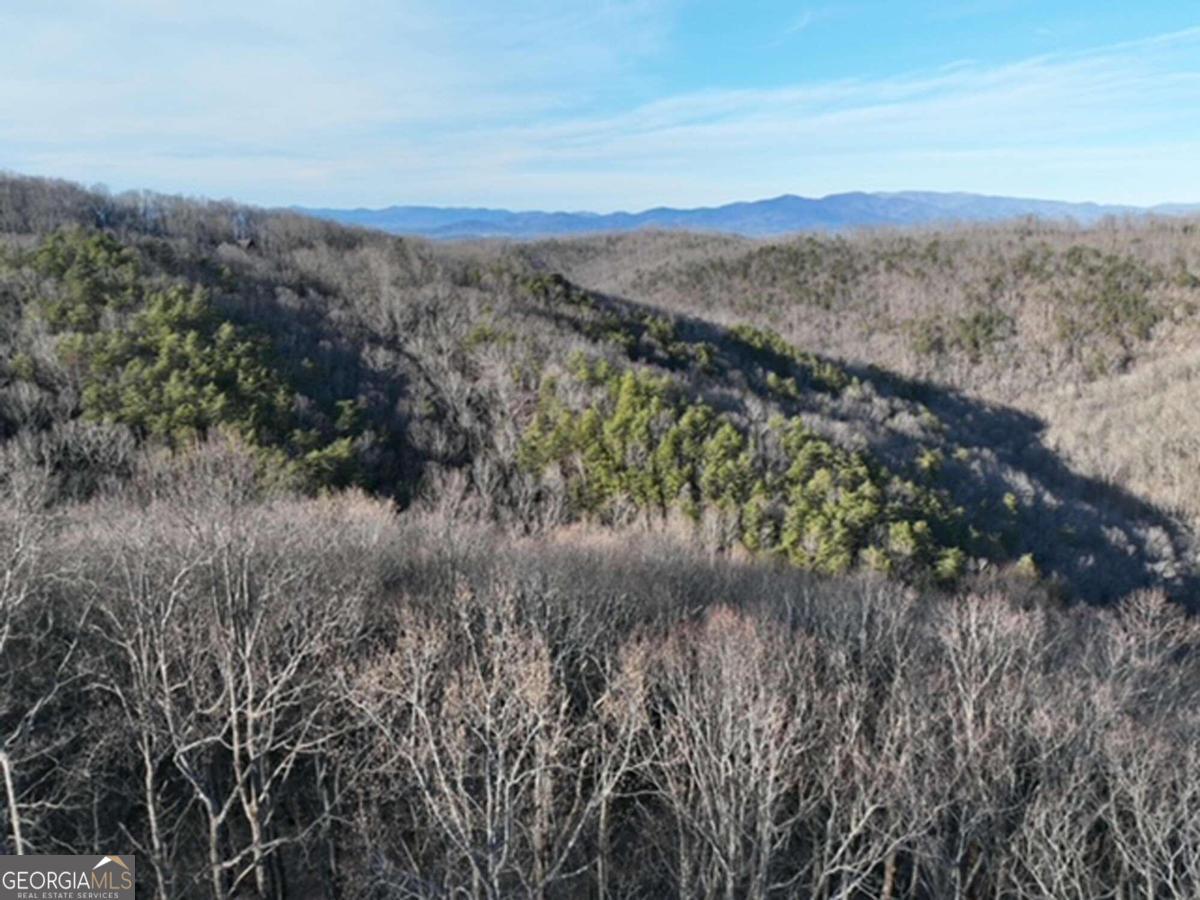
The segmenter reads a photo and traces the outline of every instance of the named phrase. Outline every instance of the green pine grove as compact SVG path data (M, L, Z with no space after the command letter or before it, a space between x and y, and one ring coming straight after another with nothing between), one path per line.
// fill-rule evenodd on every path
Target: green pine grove
M648 517L666 517L675 509L694 521L710 510L749 551L781 556L801 568L835 574L863 565L880 571L913 576L927 572L949 582L960 576L967 556L962 546L962 510L948 508L947 500L935 490L897 476L862 453L844 449L815 434L799 417L774 416L762 430L750 434L703 402L687 398L672 379L630 367L621 372L603 362L593 364L577 359L572 378L603 388L596 401L576 410L561 400L558 381L551 377L542 382L539 404L521 445L521 464L539 474L551 469L569 485L573 513L609 522L629 505Z
M206 287L178 283L158 288L142 276L137 256L107 233L71 229L53 233L33 252L10 262L18 266L26 264L44 280L30 309L56 338L57 357L78 389L78 413L85 419L127 426L141 439L183 449L219 430L234 435L259 453L265 474L308 489L343 486L360 480L353 449L357 425L353 400L340 400L334 413L335 427L328 433L304 427L291 410L295 388L282 373L268 339L223 317L214 306ZM24 360L17 367L18 374L36 381L36 366Z

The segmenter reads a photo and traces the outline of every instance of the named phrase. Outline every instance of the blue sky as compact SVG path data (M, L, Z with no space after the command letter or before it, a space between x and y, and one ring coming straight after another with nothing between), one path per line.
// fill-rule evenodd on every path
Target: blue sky
M1060 199L1137 203L1200 201L1200 3L1190 0L910 0L806 3L697 0L516 0L507 3L428 0L177 2L170 0L0 0L0 169L104 184L281 205L376 206L405 203L597 210L706 205L792 193L816 196L847 190L959 190Z

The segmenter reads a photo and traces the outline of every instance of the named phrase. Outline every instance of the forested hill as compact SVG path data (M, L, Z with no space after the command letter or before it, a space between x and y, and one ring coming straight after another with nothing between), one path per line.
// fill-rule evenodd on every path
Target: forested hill
M778 314L815 307L852 323L862 314L849 294L862 267L937 268L946 243L899 242L885 251L832 239L760 248L732 260L718 251L707 262L633 266L635 276L606 293L592 290L576 256L605 252L605 245L439 246L335 226L300 216L145 195L112 198L37 180L7 179L0 187L5 360L0 398L0 434L56 472L64 496L81 500L130 475L147 452L183 453L217 437L250 447L265 478L308 492L357 486L402 503L453 503L484 519L530 532L583 522L615 527L668 521L707 542L831 574L863 569L950 586L973 573L1011 568L1096 602L1151 584L1182 592L1192 581L1189 538L1181 523L1117 485L1080 475L1041 443L1037 418L931 381L901 377L864 359L813 352L833 345L816 335L796 344L780 335ZM964 347L983 364L1012 325L1004 309L980 301L977 312L946 325L914 318L913 342ZM1155 314L1120 292L1107 307L1080 310L1082 326L1119 329L1121 343L1137 342ZM1121 265L1080 246L1066 252L1059 280L1087 291L1096 267ZM782 257L770 270L729 284L730 274L772 252ZM799 294L763 304L786 276ZM1168 276L1141 269L1109 276L1132 281ZM617 246L637 260L637 241ZM1028 265L1059 265L1052 254Z
M297 211L344 224L375 228L395 234L419 235L434 238L501 237L524 239L585 234L619 233L650 229L670 229L766 237L806 231L835 232L865 228L1012 221L1027 217L1088 226L1108 217L1169 216L1196 213L1200 206L1181 204L1145 207L1080 203L959 193L907 191L886 193L851 192L814 198L791 195L706 208L684 209L660 207L633 213L514 211L501 209L412 206L394 206L378 209L301 209Z
M714 898L890 900L1200 896L1200 648L1195 571L1198 236L1190 221L1082 230L1042 224L765 242L666 234L518 244L435 244L250 208L142 194L116 197L53 181L0 178L0 854L135 852L139 897L172 898Z

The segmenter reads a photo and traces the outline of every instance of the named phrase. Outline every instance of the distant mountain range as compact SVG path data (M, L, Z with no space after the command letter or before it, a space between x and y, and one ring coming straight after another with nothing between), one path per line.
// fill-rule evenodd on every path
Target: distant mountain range
M635 213L548 212L456 207L395 206L379 209L336 209L294 208L299 212L341 223L396 233L448 239L475 237L527 238L658 229L730 233L758 237L802 231L834 231L868 227L924 225L960 222L990 222L1032 216L1044 219L1092 224L1107 216L1200 214L1200 205L1174 204L1146 207L1077 203L956 193L914 192L872 193L852 192L812 198L789 195L759 201L734 203L717 207L689 209L659 207Z

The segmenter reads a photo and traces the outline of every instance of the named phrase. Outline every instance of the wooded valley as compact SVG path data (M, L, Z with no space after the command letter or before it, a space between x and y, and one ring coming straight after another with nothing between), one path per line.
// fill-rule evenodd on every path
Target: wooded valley
M535 242L436 243L341 227L291 213L5 176L0 183L0 840L4 852L134 852L145 897L365 897L998 898L1194 898L1200 891L1200 590L1195 535L1200 516L1197 326L1200 322L1200 223L1181 219L1111 221L1085 229L1036 222L769 240L656 232Z

